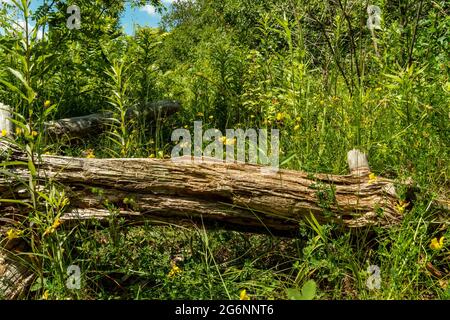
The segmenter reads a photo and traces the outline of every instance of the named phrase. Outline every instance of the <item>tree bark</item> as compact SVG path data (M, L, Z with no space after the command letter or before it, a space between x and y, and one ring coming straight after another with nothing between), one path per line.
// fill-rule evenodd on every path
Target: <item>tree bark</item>
M261 166L232 163L226 163L205 159L197 165L190 157L178 161L151 159L90 159L43 155L39 163L40 176L46 180L61 185L70 199L71 207L64 220L86 219L90 217L101 218L108 215L105 205L105 200L130 219L144 220L152 219L201 222L280 233L295 231L299 221L314 214L319 221L337 223L349 227L361 227L375 225L388 226L399 222L402 216L394 209L398 200L392 180L379 177L369 181L368 173L348 175L311 174L288 170L280 170L274 174L262 174ZM19 182L29 180L28 168L16 166L13 170L16 178L0 177L0 190L3 199L16 199L29 197ZM21 212L26 208L2 203L0 209ZM12 160L21 160L25 156L13 153Z
M112 112L103 112L85 116L69 118L46 122L44 125L44 130L50 137L57 137L64 136L70 138L84 137L102 132L107 126L111 124ZM141 118L148 121L152 121L172 115L180 110L180 102L164 100L146 104L144 107L138 108L132 108L127 111L127 119L136 118Z
M43 155L39 161L39 180L43 184L51 182L63 189L70 200L70 205L61 219L65 224L75 224L89 219L105 220L114 213L132 222L169 223L219 227L238 230L271 233L284 236L293 236L296 232L300 221L314 216L319 222L337 223L345 227L389 226L401 222L401 214L394 208L398 200L392 180L382 178L369 179L369 170L365 155L356 150L349 152L348 161L353 174L347 175L311 174L288 170L280 170L275 173L263 174L260 166L235 163L225 163L203 158L200 164L188 157L177 161L150 159L90 159ZM4 250L0 254L0 290L5 298L13 299L18 297L32 280L31 272ZM8 168L14 176L0 176L0 191L2 199L29 199L22 182L29 180L29 174L27 166L17 166ZM27 214L27 207L3 202L0 206L0 226L6 232L5 221L16 221ZM10 160L26 160L25 155L3 145L0 161L5 159L7 153Z

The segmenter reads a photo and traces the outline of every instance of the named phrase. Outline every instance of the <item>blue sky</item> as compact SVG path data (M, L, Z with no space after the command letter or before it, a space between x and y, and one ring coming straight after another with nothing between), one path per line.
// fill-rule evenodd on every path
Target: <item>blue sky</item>
M132 8L127 3L126 10L121 19L122 26L123 26L127 34L132 34L134 29L134 25L148 26L153 27L157 27L161 19L161 17L156 11L154 7L147 5L143 7L137 8ZM32 10L36 8L43 3L43 0L31 0L31 6ZM168 9L174 0L162 0L163 3ZM10 2L10 0L0 0L0 2ZM76 1L73 3L76 4Z
M128 5L125 13L121 20L122 24L125 29L126 33L132 34L133 30L133 25L138 24L144 26L157 27L161 19L161 15L156 12L154 7L147 5L145 7L137 8L132 8ZM176 0L162 0L162 2L166 8L170 8L171 4Z
M136 23L142 26L146 26L157 27L161 19L160 15L158 14L152 6L147 6L140 8L131 8L129 4L128 4L124 15L121 20L122 26L124 27L127 34L133 34L133 27Z

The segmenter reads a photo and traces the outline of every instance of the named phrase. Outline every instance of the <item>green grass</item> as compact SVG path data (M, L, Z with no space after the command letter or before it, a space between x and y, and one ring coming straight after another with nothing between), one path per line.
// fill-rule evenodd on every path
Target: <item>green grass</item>
M388 1L378 1L383 13L384 29L375 34L380 56L374 52L372 36L360 22L366 19L365 7L359 2L353 6L325 6L323 1L281 1L257 1L250 7L244 1L230 0L219 3L198 0L199 10L180 5L165 17L166 23L181 23L169 30L140 29L135 37L102 33L101 45L95 44L106 21L95 21L84 34L75 34L59 29L49 31L54 37L42 42L27 34L24 47L12 32L0 37L0 100L14 107L16 122L21 123L25 134L17 141L18 147L38 152L84 157L89 148L99 157L164 157L171 153L170 135L173 129L184 127L192 129L194 120L202 120L205 128L280 128L282 168L347 175L346 153L356 147L368 153L372 173L401 182L411 177L417 186L416 199L400 224L391 228L343 229L334 225L313 225L307 222L299 222L299 234L295 239L179 226L127 226L119 217L113 216L106 227L82 225L72 229L51 228L66 206L57 186L44 191L36 190L36 177L26 182L33 198L33 211L27 219L35 224L31 229L26 223L20 228L34 258L32 268L37 277L26 299L238 299L244 288L251 299L287 299L313 280L316 285L315 299L450 299L449 213L432 209L429 202L438 196L448 199L450 186L450 91L448 43L449 33L448 4L440 0L430 4L412 0L409 8L400 8ZM38 131L43 121L53 118L95 112L103 108L113 110L117 123L102 136L72 146L64 141L45 142L41 134L34 138L26 125ZM126 121L124 116L127 106L163 98L181 100L184 109L172 118L158 121L156 128L144 123ZM75 264L81 268L81 290L68 290L66 268ZM380 267L381 288L372 290L367 286L369 265ZM438 250L430 249L431 239L444 237L444 247ZM41 107L47 98L56 104L53 110L47 112ZM28 166L34 168L37 160L29 156ZM4 13L0 13L1 21L7 24ZM407 192L399 185L400 197ZM424 6L418 15L418 5Z

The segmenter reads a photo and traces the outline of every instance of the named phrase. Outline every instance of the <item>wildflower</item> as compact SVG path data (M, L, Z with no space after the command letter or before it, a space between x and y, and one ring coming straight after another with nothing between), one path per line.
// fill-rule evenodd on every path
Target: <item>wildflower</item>
M397 211L401 214L403 214L406 208L409 204L409 203L402 200L403 201L401 201L397 204L395 208L396 208Z
M38 134L39 133L33 130L31 133L32 137L36 137Z
M300 125L298 123L294 128L295 131L298 131L300 129Z
M51 101L50 100L46 100L44 103L44 107L46 108L50 107L51 103Z
M6 129L2 129L1 132L1 136L4 137L8 134L8 131Z
M16 135L19 136L22 134L22 129L18 127L16 127L15 130Z
M168 275L169 278L173 278L174 277L180 273L181 273L181 269L174 263L172 265L172 269L170 271Z
M84 153L86 157L86 158L91 159L96 158L95 153L94 155L94 150L92 149L87 149Z
M228 139L228 138L224 136L219 139L223 144L228 145L235 145L236 143L236 138Z
M372 184L372 183L376 182L377 178L375 174L374 173L370 173L369 176L369 180L368 184Z
M205 115L201 112L198 112L197 115L198 117L202 117Z
M208 117L210 118L208 119L213 120L214 118L214 116L212 115Z
M285 114L283 113L278 113L276 116L276 120L279 121L283 121L285 118Z
M43 301L44 300L48 300L49 295L49 291L48 290L44 291L44 292L42 296Z
M56 218L52 225L52 226L46 228L45 232L44 232L43 236L45 236L49 234L54 233L59 226L61 225L61 222L59 218Z
M434 250L439 250L443 248L444 244L444 238L443 236L438 239L439 238L434 238L432 239L430 244L430 248Z
M248 297L247 293L245 289L241 291L240 294L240 300L250 300L249 295Z
M23 233L23 231L22 230L14 229L9 229L7 232L7 236L8 240L13 240L19 238Z

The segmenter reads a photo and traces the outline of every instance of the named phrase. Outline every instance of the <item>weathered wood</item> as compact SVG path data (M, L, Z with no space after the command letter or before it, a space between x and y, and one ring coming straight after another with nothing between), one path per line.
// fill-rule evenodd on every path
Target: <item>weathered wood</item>
M0 102L0 131L1 131L5 130L6 134L6 136L11 136L13 133L13 125L10 119L12 115L11 113L11 109L12 108L7 105L5 105ZM3 132L0 132L1 135L3 135Z
M217 222L225 225L246 227L277 232L287 232L296 230L299 221L313 213L319 221L329 221L351 227L359 227L373 225L390 225L398 222L402 216L394 209L397 199L393 181L379 177L374 181L369 181L368 175L351 175L343 176L320 174L310 174L296 171L280 170L276 175L262 175L260 166L218 162L205 160L199 164L194 164L190 158L175 162L170 160L144 159L87 159L43 155L39 164L41 176L64 187L72 203L70 219L75 219L78 212L83 212L85 217L88 212L97 212L105 209L104 201L114 204L126 216L145 219L157 219L173 218L185 220ZM20 198L27 195L21 190L19 182L3 176L0 180L0 190L5 198ZM14 167L14 173L19 179L25 181L29 178L27 167ZM103 193L101 197L92 192L93 188L101 189ZM124 199L132 198L134 203L131 208ZM13 155L16 160L21 159L21 155ZM5 209L6 204L0 204L0 209Z
M366 175L370 172L370 168L368 162L367 155L358 150L354 149L347 153L347 160L351 174L356 175Z
M112 122L113 113L108 111L79 117L68 118L52 121L44 122L44 132L51 137L65 137L70 139L74 138L83 137L100 133L108 127ZM138 118L151 122L163 118L167 117L179 111L181 106L179 102L175 101L164 100L145 104L143 107L136 107L128 109L126 115L127 119ZM8 136L12 136L14 127L11 121L8 119L12 117L10 107L0 103L0 130L6 130Z
M17 254L23 250L24 248L16 247L9 250L4 249L6 248L0 248L0 299L16 299L20 297L32 283L34 276L29 267L29 261L24 257ZM19 246L24 243L18 242Z
M203 159L203 163L194 163L190 157L178 161L150 159L87 159L43 155L39 161L39 175L47 181L57 184L66 192L71 204L62 219L65 224L75 224L89 219L105 220L113 213L105 207L115 207L114 213L130 221L139 222L211 225L233 229L273 233L288 236L296 233L300 221L314 215L319 222L332 222L347 227L361 227L375 225L387 226L400 222L401 214L394 209L397 199L393 181L379 177L374 181L370 180L368 174L363 175L357 165L350 165L358 174L341 176L322 174L311 174L283 169L274 174L261 174L261 166L219 162ZM14 178L7 176L0 177L0 191L2 198L25 199L29 197L21 182L30 178L27 167L9 168L16 174ZM0 263L0 280L8 284L14 279L20 284L29 282L30 273L24 268L18 269L17 261L3 259ZM26 213L27 207L0 202L3 221L16 219L18 215ZM13 160L25 160L25 154L3 146ZM0 286L7 298L16 298L22 289L10 289Z
M85 116L69 118L46 122L44 125L44 131L51 136L65 136L70 138L83 137L101 132L111 124L112 112L103 112ZM134 117L151 121L170 116L180 110L180 103L175 101L164 100L151 103L149 103L142 107L136 107L128 109L126 115L128 120Z

